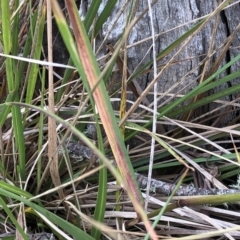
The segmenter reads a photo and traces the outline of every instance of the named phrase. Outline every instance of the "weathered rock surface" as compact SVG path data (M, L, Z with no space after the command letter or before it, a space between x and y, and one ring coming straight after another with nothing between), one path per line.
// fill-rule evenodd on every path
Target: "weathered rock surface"
M194 87L198 82L197 78L202 73L202 67L197 67L209 51L210 43L213 40L213 49L217 49L236 28L240 22L240 5L238 3L223 11L218 16L213 18L186 46L175 59L173 64L164 71L158 82L159 93L165 93L184 94ZM209 0L186 0L182 1L174 0L160 0L152 8L154 20L154 24L155 32L158 36L156 40L156 52L160 53L197 23L197 19L213 12L219 4L217 0L207 1ZM152 59L151 41L150 37L151 33L150 19L147 12L142 19L135 25L130 34L128 41L129 46L134 45L128 49L128 66L131 72L133 72L145 63ZM118 41L125 25L126 11L120 17L116 22L116 17L119 11L124 5L126 1L119 0L116 8L111 16L105 24L102 33L102 40L111 28L113 23L117 22L115 26L108 36L107 41L114 44ZM240 53L238 46L240 45L240 33L239 32L232 42L230 51L227 52L220 66L228 62L238 54ZM152 74L145 74L137 79L143 89L149 84L153 78ZM137 11L137 15L141 14L148 6L147 0L140 0ZM160 66L164 66L180 48L177 48L157 64ZM209 71L221 52L219 50L210 60L207 71ZM228 74L239 69L239 61L224 73ZM213 34L216 27L216 35ZM230 86L226 83L225 87ZM238 81L234 79L233 83ZM106 0L102 2L106 4ZM192 73L189 72L194 69Z

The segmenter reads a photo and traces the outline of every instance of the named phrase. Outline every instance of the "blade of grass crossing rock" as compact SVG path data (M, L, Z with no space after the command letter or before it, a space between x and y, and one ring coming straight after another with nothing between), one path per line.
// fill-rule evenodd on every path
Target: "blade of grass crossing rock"
M167 115L168 113L169 112L182 103L187 100L192 98L193 97L199 93L197 92L201 92L201 89L211 82L214 79L232 65L240 59L240 54L239 54L228 63L221 68L207 79L181 98L172 103L171 103L164 107L159 109L159 118L163 116L163 115ZM144 127L146 127L145 125Z
M196 32L200 30L199 29L203 27L203 25L207 23L209 19L210 18L214 16L211 14L213 16L207 15L207 16L197 23L185 33L176 40L166 48L160 53L156 57L158 61L165 57L168 54L172 52L175 48L179 47L181 43L182 43L189 37ZM142 67L130 77L129 82L131 81L140 75L152 65L153 61L154 60L151 60ZM226 5L226 3L221 5L219 5L217 10L215 13L215 15L223 9Z
M97 20L96 25L94 31L94 37L96 37L99 32L109 16L110 16L115 5L117 1L118 0L110 0L112 1L107 1L107 3L105 7L101 13L98 19Z
M156 56L157 61L159 61L169 54L170 53L176 48L180 46L184 41L201 27L206 22L206 18L205 18L202 20L194 26L188 31L171 44L160 53ZM130 82L131 81L139 76L153 64L153 60L151 60L134 73L132 75L128 81Z
M240 54L239 54L229 62L226 64L216 72L203 82L197 86L192 90L182 97L173 102L170 103L165 106L158 109L159 115L158 114L158 119L165 115L165 116L172 117L182 113L185 107L180 107L182 108L177 111L171 111L174 109L179 106L181 106L182 103L203 92L202 88L204 91L208 90L211 85L209 87L208 84L212 81L219 75L236 62L240 59ZM228 95L233 93L234 92L238 91L237 86L234 86L229 89L222 90L222 92L214 94L214 96L210 96L195 103L190 105L194 106L192 109L197 107L215 100L219 98L220 97ZM135 131L131 133L126 137L126 140L128 140L137 133ZM229 79L234 76L238 76L240 74L237 72L235 73L234 74L230 76L226 76L225 78ZM147 128L152 124L152 120L148 120L150 121L142 127ZM186 107L186 108L189 108L189 106Z
M157 60L158 61L159 61L174 50L176 48L180 46L186 39L197 31L207 22L207 18L205 18L202 20L194 26L188 31L171 44L169 46L156 56ZM152 65L153 61L154 60L151 60L138 70L134 73L132 75L129 79L128 82L130 82L134 79L139 76ZM132 132L126 136L126 140L128 140L132 138L133 136L137 134L137 132L135 131L133 132ZM146 127L147 127L151 125L153 121L149 121L148 123L143 126Z
M89 8L85 17L84 23L83 21L86 31L87 32L88 32L93 22L94 18L96 18L99 7L102 1L100 0L96 0L98 1L92 1L92 2Z
M79 73L81 76L85 87L89 92L88 85L89 84L92 90L96 87L93 93L93 96L95 100L99 113L101 119L117 163L123 178L128 184L128 189L132 192L127 192L132 196L131 193L138 202L142 202L139 189L137 188L137 184L133 169L128 155L121 135L109 100L107 94L105 86L102 80L96 88L98 78L100 75L100 71L93 53L84 27L80 19L75 3L71 1L67 1L66 5L68 9L70 19L78 46L79 58L74 52L70 52L74 49L68 45L70 36L66 36L66 30L70 35L70 32L62 14L56 2L52 2L53 4L53 9L59 29L61 33L72 58L79 71ZM82 65L78 66L81 60Z
M197 101L191 103L186 106L182 106L177 108L173 111L170 112L172 113L164 114L170 117L174 117L179 115L185 112L187 112L198 107L202 106L224 97L239 91L240 85L237 84L233 86L220 91L202 98ZM201 87L195 94L197 95L220 86L220 85L236 78L240 76L240 71L238 71L226 76L223 78L210 83L206 85ZM191 98L191 97L188 98L184 100L187 100Z
M187 112L193 109L195 109L201 106L211 103L216 100L218 100L226 96L228 96L232 94L240 91L240 85L238 84L229 88L227 88L218 92L214 94L212 94L188 105L189 106L185 106L180 109L180 108L173 111L175 113L170 113L166 116L172 117L176 116L185 112Z
M164 57L169 53L175 48L179 46L180 46L181 43L189 37L198 32L199 32L200 29L204 27L204 26L208 21L211 18L223 9L225 6L224 4L220 4L214 13L215 14L210 14L203 19L175 41L169 46L159 54L157 55L157 59L158 61ZM130 82L137 77L152 64L152 61L150 61L141 68L135 73L134 72L128 81L129 82ZM131 132L126 138L126 140L128 140L132 138L138 132ZM153 121L149 121L148 123L143 126L146 127L147 127L151 125ZM165 114L161 114L160 113L159 118L163 116ZM172 104L171 102L170 107ZM171 107L170 111L172 109Z

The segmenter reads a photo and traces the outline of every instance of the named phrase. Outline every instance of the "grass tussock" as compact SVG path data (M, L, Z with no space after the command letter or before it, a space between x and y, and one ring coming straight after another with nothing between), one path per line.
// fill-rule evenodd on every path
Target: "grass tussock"
M174 184L199 188L239 188L239 125L238 102L240 86L239 82L240 72L232 68L240 59L239 53L226 59L240 28L239 24L220 45L214 44L219 22L218 18L225 8L232 9L238 1L223 1L210 14L176 28L187 26L187 30L161 51L157 51L156 44L159 33L152 27L150 36L130 46L127 40L134 28L145 15L149 13L149 25L153 26L152 11L157 1L150 3L144 11L138 12L139 0L125 5L121 8L126 18L125 26L116 45L108 43L108 35L101 37L101 30L118 2L109 0L99 15L100 1L93 1L87 9L84 20L80 17L74 1L66 1L63 10L56 1L16 1L0 1L0 102L0 239L35 239L41 235L48 239L144 239L239 239L239 194L202 197L198 196L165 196L156 192L150 185L150 177ZM203 56L194 55L190 58L201 58L200 62L166 91L160 92L161 78L172 66L184 64L190 59L181 59L181 54L202 31L214 22L209 48ZM150 61L143 61L133 72L128 69L128 51L137 46L143 47L150 40L153 47ZM148 189L140 189L134 172L149 176ZM194 71L199 73L191 87L187 79ZM144 88L137 80L150 77L151 81ZM112 24L112 29L117 26L117 20ZM169 28L168 32L177 30Z

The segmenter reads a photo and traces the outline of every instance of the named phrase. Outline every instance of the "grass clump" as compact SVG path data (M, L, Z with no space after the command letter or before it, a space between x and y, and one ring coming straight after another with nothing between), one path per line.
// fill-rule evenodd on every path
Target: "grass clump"
M226 6L227 1L223 1L213 12L199 20L166 48L154 55L150 61L146 62L132 72L127 67L128 37L135 26L154 5L149 3L148 9L137 15L138 1L132 1L124 11L126 16L125 27L116 45L106 44L107 38L99 42L100 32L118 1L108 1L100 15L96 17L101 8L100 1L92 1L86 13L85 19L81 21L75 1L65 1L65 7L62 11L56 1L0 1L1 52L0 63L1 88L0 97L0 146L1 150L0 167L0 197L1 215L0 235L2 239L34 239L34 234L47 234L45 238L74 239L117 239L126 235L133 239L157 239L161 236L173 239L180 236L188 236L192 239L200 239L222 235L231 239L238 234L239 228L235 222L238 215L232 202L238 201L238 194L210 197L207 203L216 204L228 202L229 209L224 209L223 205L215 206L206 206L206 198L163 196L157 193L149 199L150 190L154 191L149 184L145 195L139 186L134 172L147 173L168 183L178 182L177 187L182 184L194 182L195 187L226 188L226 183L236 185L237 177L239 173L239 160L237 136L239 135L238 116L236 112L238 94L240 86L236 80L240 75L239 71L229 72L230 67L239 62L240 54L224 63L224 59L239 29L239 25L220 46L211 47L200 63L188 73L200 71L198 83L186 92L186 88L181 88L188 76L179 80L169 91L162 93L158 91L157 84L160 78L176 61L181 53L190 43L212 20L216 19ZM145 89L135 80L150 73L153 77ZM54 58L56 52L65 54L61 63ZM110 51L99 60L100 53L104 52L105 46ZM152 41L154 46L156 33L152 27ZM121 81L116 84L115 77L121 74ZM229 101L224 100L234 94L236 98ZM209 68L210 60L214 55L215 61ZM54 45L54 41L60 41L60 52L58 46ZM171 92L175 88L180 88L180 92ZM233 85L223 89L229 82ZM60 35L53 36L57 29ZM213 169L222 172L219 176ZM162 64L167 56L169 60ZM73 155L69 150L72 145ZM76 155L82 155L83 159Z

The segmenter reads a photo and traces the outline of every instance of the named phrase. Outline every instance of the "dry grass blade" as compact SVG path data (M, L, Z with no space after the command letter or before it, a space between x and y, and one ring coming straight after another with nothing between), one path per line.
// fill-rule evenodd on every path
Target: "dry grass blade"
M135 80L134 80L128 84L130 89L131 89L132 93L138 98L139 97L141 97L142 91L142 90L137 81ZM122 75L126 75L124 73L125 69L127 71L127 75L126 77L128 80L130 76L129 71L125 65L124 67L124 64L121 58L118 55L117 60L117 64L120 71ZM150 103L149 102L147 99L148 98L143 98L142 101L144 105L149 106ZM108 44L109 45L106 45L109 50L113 53L114 53L114 49L112 45Z
M58 152L56 151L57 147L57 139L56 124L55 119L54 119L50 117L48 119L48 128L49 132L48 137L48 154L50 165L50 171L54 186L56 187L61 185L61 182L59 174ZM48 50L48 61L51 62L53 61L52 52L52 14L51 1L49 0L47 2L47 20ZM48 98L49 104L49 110L51 113L55 113L54 93L53 74L53 67L49 65L49 100ZM62 201L65 197L62 188L58 189L59 196ZM72 219L71 219L73 222L73 217L71 215Z

